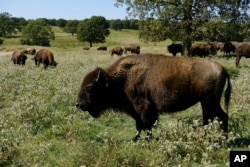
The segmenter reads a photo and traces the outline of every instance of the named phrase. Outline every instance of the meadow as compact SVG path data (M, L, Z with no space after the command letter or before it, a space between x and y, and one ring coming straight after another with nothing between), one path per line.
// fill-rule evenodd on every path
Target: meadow
M17 167L127 167L135 166L140 167L163 167L170 166L193 167L212 167L216 166L220 167L229 166L229 150L250 150L250 59L241 58L240 68L235 68L235 57L225 58L222 53L215 57L207 58L219 62L228 69L231 76L231 81L233 89L229 110L229 130L228 139L223 136L219 128L220 122L216 120L206 126L202 126L202 117L200 104L178 113L161 115L159 122L153 130L153 139L148 141L143 137L137 142L131 142L132 138L135 134L135 120L122 113L116 113L111 110L98 119L94 119L86 112L76 109L75 105L78 91L85 74L99 66L105 68L118 59L116 55L112 57L108 51L97 51L96 47L104 45L110 48L117 46L124 46L129 43L140 43L142 53L159 53L166 54L166 45L171 44L169 40L157 43L141 43L138 38L138 32L130 30L112 31L104 44L94 44L90 50L82 50L89 44L77 41L75 36L62 32L59 28L55 28L56 32L56 38L48 49L52 50L59 65L55 68L49 68L45 70L42 65L36 68L31 55L29 55L25 66L14 66L10 59L12 52L16 49L25 49L30 46L19 45L19 37L5 39L4 44L0 46L0 150L0 167L10 166ZM41 46L33 46L38 50Z

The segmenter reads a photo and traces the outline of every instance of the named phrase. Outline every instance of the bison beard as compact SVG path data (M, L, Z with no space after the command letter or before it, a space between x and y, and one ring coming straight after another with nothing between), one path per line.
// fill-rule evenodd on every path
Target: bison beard
M224 87L227 81L227 87L225 93L225 104L227 111L231 93L231 87L229 75L225 69L220 64L208 60L204 60L197 58L177 57L149 54L143 54L136 56L129 56L121 58L107 69L97 68L93 71L87 74L83 80L78 96L76 106L82 110L87 111L94 117L98 117L106 110L111 108L117 111L125 112L133 118L136 122L137 133L133 140L139 139L142 130L147 130L147 137L151 137L151 131L152 127L158 118L159 113L168 112L174 112L184 110L200 101L203 113L203 121L204 125L209 123L209 121L217 117L223 122L222 125L224 132L227 132L228 120L228 115L221 109L220 101Z

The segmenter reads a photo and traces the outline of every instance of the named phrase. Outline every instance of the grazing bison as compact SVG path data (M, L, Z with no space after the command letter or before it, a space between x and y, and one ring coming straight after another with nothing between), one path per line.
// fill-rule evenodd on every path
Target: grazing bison
M140 46L135 44L130 44L124 47L124 49L125 54L128 52L126 51L130 51L132 55L133 54L140 54Z
M170 44L172 45L168 45L167 48L168 52L173 54L173 56L176 56L177 53L181 53L182 57L183 55L183 48L182 44Z
M100 46L102 47L98 47L97 50L107 51L107 47L105 46Z
M86 75L81 85L77 100L76 107L84 111L88 111L90 115L96 118L100 116L104 111L111 108L117 111L125 112L136 120L137 133L133 140L139 139L142 130L147 130L147 137L152 137L151 128L158 118L158 114L165 112L171 113L187 109L198 102L201 103L203 114L203 123L208 124L210 119L217 117L223 122L222 125L224 131L227 132L228 121L228 117L221 107L220 102L224 87L227 81L227 87L225 93L225 105L227 111L231 92L231 87L229 75L223 66L215 62L202 59L186 57L177 57L149 54L143 54L136 56L129 56L121 58L108 68L105 69L98 67Z
M83 50L89 50L91 48L87 47L83 47Z
M242 56L243 58L243 56L247 58L250 58L250 43L242 43L242 44L238 46L236 53L237 53L236 60L236 67L239 67L239 63Z
M11 62L12 60L14 64L21 65L25 65L27 58L27 56L23 53L25 52L19 51L14 51L11 58Z
M214 45L212 44L198 44L191 47L191 54L192 56L196 56L205 58L206 57L209 55L216 55L217 51Z
M43 63L44 64L44 68L47 68L49 66L57 66L57 64L54 59L53 53L50 51L46 49L42 49L35 53L33 60L34 59L36 65L39 67L40 63Z
M120 47L115 47L111 49L111 55L112 57L114 53L115 54L119 56L121 56L123 53L123 49Z
M224 52L226 56L230 56L231 51L233 53L235 53L235 46L230 42L225 42L224 45Z

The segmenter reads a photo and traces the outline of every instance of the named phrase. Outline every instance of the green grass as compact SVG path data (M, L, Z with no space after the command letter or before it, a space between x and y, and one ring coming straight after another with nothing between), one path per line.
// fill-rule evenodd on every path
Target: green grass
M28 47L19 45L19 38L4 39L6 43L0 47L0 53L5 53L6 56L0 56L0 134L0 166L48 166L77 167L84 166L88 167L97 166L146 166L182 166L186 167L201 166L229 166L229 150L239 149L249 150L250 142L250 105L250 78L249 74L250 66L250 59L242 59L240 63L241 68L235 68L235 58L227 59L220 57L213 57L212 59L221 63L227 68L232 76L233 93L229 109L229 136L226 140L218 129L220 122L215 122L203 128L202 123L201 106L198 104L185 111L173 114L167 114L160 116L160 122L153 130L154 138L150 141L142 139L135 143L129 141L135 135L135 123L133 119L124 114L109 111L98 119L94 119L90 115L75 108L77 94L84 75L98 66L106 67L119 58L115 56L111 57L109 52L96 50L97 46L105 45L110 48L116 46L123 46L129 43L140 43L142 53L150 52L166 54L166 46L170 41L158 43L141 43L136 36L138 32L129 30L113 31L103 44L96 44L88 51L82 49L87 43L78 42L75 37L57 30L55 41L51 42L50 50L54 52L55 60L59 63L57 67L44 70L42 66L37 69L29 54L26 66L14 66L10 60L11 52L16 49L24 49ZM40 48L38 45L33 47Z

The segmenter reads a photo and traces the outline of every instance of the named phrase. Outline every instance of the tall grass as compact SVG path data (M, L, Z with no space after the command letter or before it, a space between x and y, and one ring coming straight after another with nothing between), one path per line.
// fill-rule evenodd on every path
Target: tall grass
M97 44L88 51L82 49L83 43L79 42L71 36L60 31L49 49L54 52L55 60L59 63L57 67L45 70L41 67L36 67L29 54L26 66L14 66L10 59L10 53L0 57L0 126L1 133L0 138L0 166L89 166L182 166L229 166L229 151L233 149L249 149L250 143L250 125L249 121L250 105L250 78L248 74L250 69L250 59L241 59L241 68L237 69L234 64L234 58L228 60L221 57L210 58L223 64L229 71L232 76L233 93L229 109L229 133L228 138L221 134L219 121L215 121L207 126L202 126L201 106L198 104L185 111L173 114L167 114L160 116L160 122L153 130L153 139L149 141L142 139L135 143L130 142L135 132L135 122L125 114L108 111L100 119L93 119L88 113L75 109L75 104L78 91L84 75L98 66L106 67L119 58L115 56L111 57L109 52L96 50L96 46L105 45L110 48L117 45L122 46L128 43L140 43L142 47L141 52L166 53L166 46L170 41L159 43L141 43L135 36L137 31L126 31L112 32L104 44ZM21 46L12 41L2 46L4 51L18 48L24 48L27 46Z

